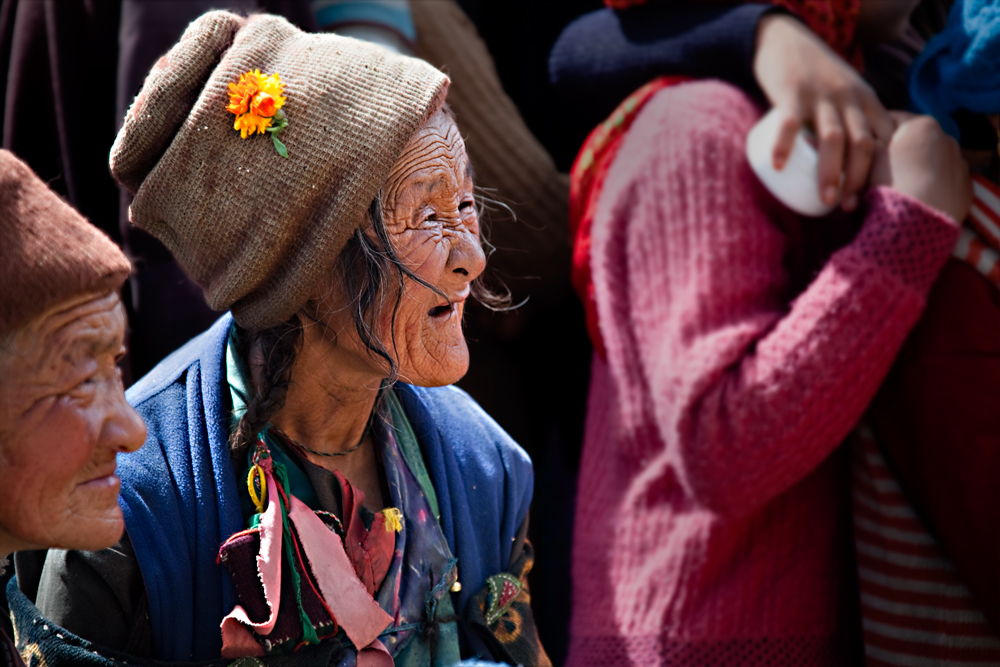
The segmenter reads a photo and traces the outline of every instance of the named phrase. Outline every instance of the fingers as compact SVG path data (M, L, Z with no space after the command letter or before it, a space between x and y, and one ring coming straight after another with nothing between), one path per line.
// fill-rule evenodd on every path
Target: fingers
M847 98L821 100L816 104L815 121L819 138L819 153L818 176L822 200L829 204L834 203L839 195L844 210L849 212L857 208L860 192L868 181L877 142L888 143L896 127L896 119L884 109L874 94L864 88Z
M792 151L797 136L802 126L802 109L796 102L784 110L772 154L772 162L774 169L780 171L785 165Z
M872 134L877 142L888 144L897 126L892 113L888 112L878 99L874 92L869 89L862 92L860 101L860 105L868 122Z
M840 193L840 181L843 170L843 163L845 143L845 132L841 118L835 106L827 100L823 100L817 103L815 110L815 124L819 142L818 175L821 199L828 205L834 204L837 200Z
M858 206L858 194L867 181L875 149L875 139L870 128L867 118L859 106L849 105L843 109L843 119L847 132L847 151L842 192L842 206L845 211L852 211Z

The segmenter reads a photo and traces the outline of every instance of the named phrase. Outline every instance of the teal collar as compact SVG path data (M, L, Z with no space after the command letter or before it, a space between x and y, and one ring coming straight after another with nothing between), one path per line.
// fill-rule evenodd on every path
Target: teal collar
M237 337L235 323L230 328L226 348L226 374L232 405L229 421L229 433L234 432L239 421L246 412L246 404L253 391L247 366L237 350ZM270 422L261 432L273 458L284 465L286 469L292 493L313 510L321 509L319 499L307 474L293 457L289 456L270 433ZM246 467L243 471L244 477L252 463L253 447L247 450ZM245 494L245 484L240 484L241 496Z

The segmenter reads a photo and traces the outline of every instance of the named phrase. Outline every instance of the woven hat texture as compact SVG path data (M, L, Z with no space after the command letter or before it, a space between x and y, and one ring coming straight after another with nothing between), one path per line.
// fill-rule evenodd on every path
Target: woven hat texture
M76 295L120 288L130 272L130 264L118 246L47 187L29 167L8 151L0 149L0 335L13 331L54 305Z
M353 233L364 221L366 212L405 145L422 122L443 104L450 80L426 62L394 54L382 47L332 34L305 34L282 18L268 15L240 16L219 10L204 15L190 25L178 43L154 66L128 112L111 152L111 170L116 179L135 195L130 208L131 223L161 239L189 275L203 288L208 304L216 310L231 309L238 324L255 330L285 321L303 305ZM228 85L247 71L258 69L264 74L279 73L287 100L282 110L290 122L280 135L290 157L279 156L268 135L241 137L228 110Z

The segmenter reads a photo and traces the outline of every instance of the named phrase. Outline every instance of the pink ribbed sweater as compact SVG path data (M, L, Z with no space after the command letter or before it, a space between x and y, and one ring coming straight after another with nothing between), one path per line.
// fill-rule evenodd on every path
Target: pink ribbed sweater
M569 665L802 666L851 664L860 623L856 615L846 461L835 450L859 419L924 305L927 290L955 244L959 229L948 217L885 187L867 193L865 221L854 239L833 253L796 295L785 262L801 251L804 228L836 222L797 219L760 188L744 157L744 138L761 113L744 94L721 82L697 82L662 90L643 108L615 160L601 196L593 230L592 265L601 330L609 358L594 358L575 530L573 616Z

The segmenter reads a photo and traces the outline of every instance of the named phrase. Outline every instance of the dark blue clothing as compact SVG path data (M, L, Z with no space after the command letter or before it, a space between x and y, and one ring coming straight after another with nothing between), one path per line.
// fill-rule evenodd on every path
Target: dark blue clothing
M236 603L233 585L216 560L221 542L244 527L227 440L229 392L224 369L225 350L231 317L227 314L207 331L170 356L127 392L128 399L145 420L149 433L145 446L136 453L118 456L118 473L122 480L121 506L147 591L154 658L176 660L201 660L219 657L221 647L220 622ZM461 592L454 595L455 608L462 617L470 596L482 589L488 576L507 570L515 537L526 517L532 494L533 474L529 457L466 393L454 387L420 388L400 384L396 391L416 434L440 504L442 529L453 554L457 557ZM462 634L463 644L470 652L488 654L474 636Z
M572 105L575 113L583 114L581 121L586 128L593 128L610 115L620 102L637 89L657 76L673 74L704 78L717 78L731 83L752 95L760 95L753 71L757 26L762 16L782 9L764 4L725 6L671 4L639 6L620 11L604 9L584 15L565 28L552 49L549 61L550 80Z

